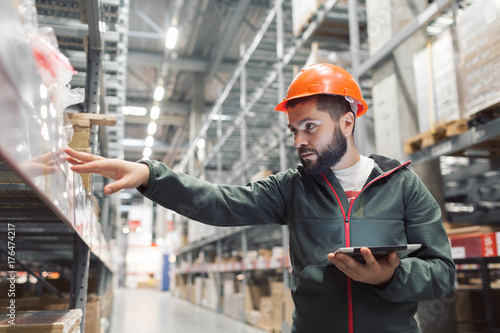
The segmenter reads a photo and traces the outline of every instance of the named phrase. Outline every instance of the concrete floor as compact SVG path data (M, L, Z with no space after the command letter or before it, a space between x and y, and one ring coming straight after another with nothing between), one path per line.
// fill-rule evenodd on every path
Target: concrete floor
M239 321L192 304L186 301L173 297L167 292L145 289L115 289L112 320L111 325L111 333L164 333L168 332L177 333L223 333L227 332L236 333L265 333L265 331L256 329Z

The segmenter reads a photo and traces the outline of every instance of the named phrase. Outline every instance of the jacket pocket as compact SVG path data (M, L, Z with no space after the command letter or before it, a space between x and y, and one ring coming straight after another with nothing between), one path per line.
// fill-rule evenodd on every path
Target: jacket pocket
M299 332L312 332L319 333L335 331L337 328L339 333L346 327L347 321L347 314L346 309L347 301L347 297L344 293L338 294L339 289L334 286L339 283L346 283L346 279L341 275L339 270L332 265L307 265L298 276L294 275L294 283L296 287L293 297L295 303L294 324ZM342 321L332 321L333 318L342 318Z

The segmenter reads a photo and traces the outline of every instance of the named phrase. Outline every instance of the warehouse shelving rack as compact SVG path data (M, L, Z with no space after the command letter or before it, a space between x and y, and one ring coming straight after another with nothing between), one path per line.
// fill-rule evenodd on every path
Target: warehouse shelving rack
M241 58L234 73L214 105L206 120L177 169L184 172L197 149L198 141L202 139L215 142L197 168L188 171L195 176L203 176L208 180L238 184L245 183L248 179L248 175L254 174L264 167L275 170L284 170L294 164L294 148L289 145L292 140L287 137L287 130L282 119L266 115L267 126L263 126L255 120L255 113L259 118L259 109L271 110L278 101L275 96L284 96L284 82L291 82L293 65L302 66L305 62L304 51L311 41L318 40L318 33L324 21L346 15L349 23L349 39L347 43L352 61L351 72L360 79L363 92L370 102L370 87L369 78L371 69L391 58L393 53L400 45L417 32L430 25L440 16L451 11L456 11L457 5L468 1L446 0L438 0L433 2L397 33L377 52L367 58L363 53L366 47L360 40L360 30L366 22L366 15L358 0L347 0L347 11L337 11L341 6L338 1L325 1L298 36L291 36L288 17L283 21L283 15L289 15L289 1L274 1L274 5L263 21L253 40L248 47L242 47ZM414 164L420 164L445 155L450 155L487 144L491 149L497 149L500 132L499 119L473 127L468 131L456 137L452 137L433 146L425 148L409 156ZM222 240L241 234L242 240L240 250L244 253L250 241L246 235L253 227L240 227L227 230L222 229L216 234L182 247L176 251L177 257L187 259L189 266L193 263L193 252L215 247L220 258ZM264 78L259 79L251 94L246 88L256 78L248 79L246 68L254 57L260 56L260 44L271 45L276 44L275 62L270 66L270 70ZM178 267L174 274L188 275L191 282L193 274L212 272L241 271L250 271L256 269L256 265L249 265L243 261L230 264L205 264L195 267ZM231 125L224 125L219 119L215 125L211 124L214 115L229 114L233 120ZM282 245L287 251L288 229L282 227ZM280 262L269 266L270 269L281 268L289 268L286 262ZM234 147L240 145L239 156L233 156L236 149L223 151L228 145ZM256 133L248 134L256 123L265 129ZM283 279L286 286L288 277L284 272Z
M100 223L78 176L71 171L67 162L63 161L61 156L66 138L60 133L62 118L52 113L51 105L40 92L41 80L38 74L31 50L15 11L9 1L0 5L2 31L0 59L2 120L1 125L0 166L0 253L2 272L14 271L24 271L38 280L38 296L44 287L59 298L63 298L62 294L42 277L41 271L57 272L71 283L69 306L84 311L80 329L85 330L85 314L89 278L92 274L97 281L96 293L99 297L111 288L113 265L111 258L110 235L113 228L111 203L104 199ZM60 49L69 59L72 65L78 72L71 82L72 86L85 88L86 98L84 103L72 107L74 111L94 113L117 113L120 106L124 104L125 90L120 88L125 76L128 16L128 1L102 0L79 1L36 1L38 24L52 26L57 36ZM109 145L118 146L124 131L92 127L91 144L94 152L108 153ZM105 24L110 31L101 32ZM5 282L6 275L2 273L2 281ZM123 121L118 114L118 122Z

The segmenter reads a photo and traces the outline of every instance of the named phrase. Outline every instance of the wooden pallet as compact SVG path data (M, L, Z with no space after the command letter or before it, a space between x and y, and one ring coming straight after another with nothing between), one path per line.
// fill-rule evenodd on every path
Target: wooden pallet
M469 127L466 119L459 119L439 125L433 130L418 134L418 135L406 141L404 147L406 154L411 154L422 149L436 144L445 139L462 133L467 131Z

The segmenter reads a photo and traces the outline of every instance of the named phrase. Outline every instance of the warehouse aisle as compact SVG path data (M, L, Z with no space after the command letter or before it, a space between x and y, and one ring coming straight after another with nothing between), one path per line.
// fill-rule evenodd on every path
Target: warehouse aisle
M264 332L223 315L194 305L184 300L172 297L170 293L146 289L115 289L111 333L135 333L139 332L150 333L196 333L200 332L207 333L264 333Z

